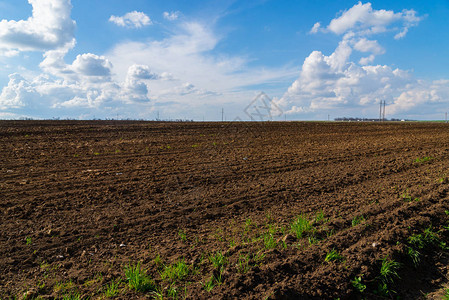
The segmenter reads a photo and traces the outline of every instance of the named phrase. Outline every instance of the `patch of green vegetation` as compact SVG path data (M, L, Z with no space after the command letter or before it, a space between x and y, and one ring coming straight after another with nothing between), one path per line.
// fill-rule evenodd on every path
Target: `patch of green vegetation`
M238 272L244 274L246 273L252 268L259 265L265 258L265 254L264 254L260 251L254 254L249 253L243 254L245 253L240 253L237 261L236 268Z
M105 298L109 298L117 296L119 294L120 280L116 280L118 281L112 281L104 287L103 295Z
M354 227L360 224L361 223L366 221L365 217L362 215L358 216L356 216L353 218L351 224L352 222L352 227Z
M82 298L80 294L76 292L72 292L74 293L70 293L63 295L61 299L64 300L81 300Z
M212 276L203 284L204 291L205 289L208 293L209 292L216 286L215 282L215 278L216 277Z
M334 229L330 229L332 230L326 231L326 237L328 238L335 234L335 230Z
M325 216L323 210L321 210L317 212L315 218L315 222L319 222L324 220L325 218Z
M101 282L103 281L103 275L100 273L99 272L96 276L91 279L86 280L83 284L83 286L88 287Z
M310 236L309 238L308 236L308 241L310 245L317 244L320 240L314 236Z
M244 231L247 232L249 231L254 224L253 223L251 219L252 218L247 218L245 221Z
M377 278L378 286L375 292L379 295L383 297L391 297L391 293L396 293L392 290L391 290L389 285L394 283L394 280L400 278L398 274L400 267L400 263L385 257L382 261L378 277Z
M185 231L181 229L178 231L178 235L183 242L186 242L187 240L187 235Z
M174 284L172 284L172 286L171 284L169 288L168 286L167 292L167 296L172 299L178 299L178 295L179 291L177 286Z
M32 243L32 238L30 237L26 237L25 241L26 239L26 245L31 245Z
M40 263L40 268L42 271L46 271L50 266L45 260Z
M236 267L238 272L244 274L248 272L251 268L250 264L249 263L250 258L249 254L240 254L238 258L237 264Z
M391 295L395 291L390 290L387 283L381 282L378 285L377 290L374 291L374 293L379 295L380 296L384 298L392 298Z
M443 300L449 300L449 288L445 288L445 292L443 296Z
M168 279L173 282L182 280L189 274L190 268L185 262L183 259L182 259L177 262L173 264L164 267L164 269L162 273L161 272L161 277L163 280Z
M263 235L263 237L265 249L273 249L277 247L277 242L274 238L273 234L271 233L267 233Z
M406 252L407 255L411 260L414 266L416 267L418 266L420 262L420 258L421 254L419 251L412 247L407 247Z
M154 259L153 262L157 265L155 266L159 267L163 266L163 261L160 255L158 253L157 255Z
M63 282L57 282L53 288L54 292L59 293L64 293L69 291L75 288L75 287L74 283L70 280L69 281Z
M444 241L442 241L438 233L433 230L431 226L427 228L421 233L412 235L407 238L407 243L408 245L406 249L406 254L410 259L415 267L419 266L421 254L420 250L422 250L428 247L433 246L438 247L443 250L447 250L448 247Z
M393 283L395 278L399 278L398 271L400 267L400 263L393 260L387 259L389 258L384 258L381 265L380 272L380 280L385 283Z
M222 270L223 268L227 263L227 258L219 251L218 251L214 254L209 255L209 260L212 264L214 268L218 270Z
M216 272L214 272L212 276L203 284L203 288L207 291L210 292L214 287L223 283L223 279L222 276L223 272L223 268L220 268L220 270Z
M153 280L146 273L146 271L142 270L140 263L134 264L130 264L125 267L125 275L128 282L128 287L137 291L143 292L155 290L156 286Z
M327 253L325 258L325 262L338 261L339 261L343 260L343 256L340 254L339 254L337 250L333 249L331 251Z
M424 156L426 157L420 158L415 159L415 163L422 163L430 161L434 159L435 158L428 156Z
M38 290L43 290L45 288L46 284L44 280L39 280L39 283L38 281L37 286Z
M403 193L401 194L401 198L402 197L404 201L408 202L415 201L420 201L420 199L416 197L414 198L411 196L408 190L408 189Z
M301 215L296 217L296 218L291 225L291 229L298 239L300 239L308 235L312 236L315 230L312 224L305 216Z
M446 244L442 241L441 240L439 234L433 230L433 229L430 225L429 227L425 229L423 233L425 242L429 245L434 245L439 247L443 250L445 250L446 246Z
M266 211L265 214L266 221L268 224L272 222L273 220L272 214L271 211Z
M409 237L408 238L407 240L411 247L415 248L416 249L422 249L426 246L427 242L424 235L422 234L414 234Z
M223 230L221 228L217 228L213 236L219 241L222 242L225 240Z
M352 280L351 281L352 286L360 293L363 293L366 289L367 286L366 285L362 283L362 277L363 275L356 277Z
M265 254L260 251L258 252L257 253L253 255L254 266L256 266L260 264L265 258Z

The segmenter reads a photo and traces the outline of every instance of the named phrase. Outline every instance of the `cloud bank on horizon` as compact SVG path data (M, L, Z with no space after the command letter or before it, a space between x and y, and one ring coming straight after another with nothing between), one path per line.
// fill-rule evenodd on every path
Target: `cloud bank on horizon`
M266 66L247 54L225 52L222 46L233 37L217 31L217 22L188 17L185 13L175 9L162 9L159 18L137 10L126 12L118 16L113 14L101 21L125 30L142 32L159 27L165 34L155 38L149 33L138 38L117 39L104 53L76 53L77 46L76 27L82 20L72 20L71 13L73 8L70 0L27 0L31 6L31 16L23 20L0 20L0 63L12 70L0 92L0 118L18 118L22 117L49 118L55 117L70 118L114 117L151 119L157 111L173 118L201 119L205 116L218 121L220 108L226 106L230 119L241 115L241 111L260 90L265 90L291 119L317 119L329 111L348 116L372 116L381 100L387 101L387 111L390 116L416 116L418 111L424 118L445 112L449 96L449 79L427 80L416 78L411 71L374 63L378 57L386 54L389 50L376 37L402 40L427 17L412 9L404 9L398 12L373 8L373 4L360 2L339 13L324 26L320 21L309 25L308 38L339 37L339 43L330 55L314 49L304 60L301 67L288 62L278 66ZM14 68L9 61L26 62L33 53L42 53L42 58L32 72L29 67ZM353 62L354 55L360 58Z

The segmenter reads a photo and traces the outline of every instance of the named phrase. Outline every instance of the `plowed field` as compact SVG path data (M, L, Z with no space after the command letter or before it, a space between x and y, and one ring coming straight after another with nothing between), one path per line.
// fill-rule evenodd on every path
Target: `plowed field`
M173 123L110 121L0 121L0 299L99 299L113 297L120 299L160 298L217 299L358 299L394 298L409 299L430 298L441 299L446 293L448 271L449 157L449 125L440 123L321 123L315 122L215 123Z

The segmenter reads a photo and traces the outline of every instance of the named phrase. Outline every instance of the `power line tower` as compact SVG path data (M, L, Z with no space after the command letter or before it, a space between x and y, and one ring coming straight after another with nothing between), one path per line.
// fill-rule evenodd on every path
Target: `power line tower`
M379 121L385 121L385 110L386 102L385 100L381 100L380 103L379 117Z
M382 105L383 101L381 99L380 101L380 105L379 118L379 122L383 121L382 120Z

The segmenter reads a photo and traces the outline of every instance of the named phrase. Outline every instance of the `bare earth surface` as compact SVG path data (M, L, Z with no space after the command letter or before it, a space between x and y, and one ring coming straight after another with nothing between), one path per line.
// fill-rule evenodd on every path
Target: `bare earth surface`
M0 299L99 299L113 297L120 299L160 298L217 299L373 299L382 298L419 299L444 297L448 274L449 202L449 125L440 123L340 123L288 122L248 123L174 123L107 121L0 121ZM141 270L140 281L130 280L130 268Z

